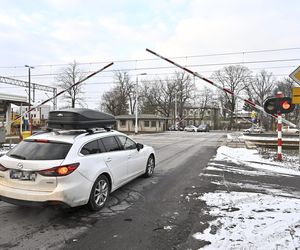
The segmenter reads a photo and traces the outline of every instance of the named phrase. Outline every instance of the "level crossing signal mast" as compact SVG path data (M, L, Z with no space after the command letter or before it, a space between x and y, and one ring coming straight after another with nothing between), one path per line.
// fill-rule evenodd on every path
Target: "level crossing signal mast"
M266 100L264 104L264 108L265 112L266 112L273 115L276 114L280 114L289 113L295 110L295 104L292 103L292 98L288 97L273 97L275 98L270 98Z

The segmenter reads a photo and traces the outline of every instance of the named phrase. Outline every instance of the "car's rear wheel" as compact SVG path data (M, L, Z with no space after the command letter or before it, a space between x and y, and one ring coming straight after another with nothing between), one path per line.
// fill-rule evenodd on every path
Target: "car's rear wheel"
M93 211L97 211L101 209L105 204L108 198L110 190L110 183L107 177L103 175L100 175L95 182L92 188L89 200L87 205L89 209Z
M153 155L150 155L147 161L145 174L143 175L146 177L151 177L153 175L155 166L155 160Z

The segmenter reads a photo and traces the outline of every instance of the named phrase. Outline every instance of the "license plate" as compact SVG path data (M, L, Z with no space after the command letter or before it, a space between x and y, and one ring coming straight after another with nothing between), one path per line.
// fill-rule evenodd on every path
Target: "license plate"
M26 171L16 170L11 170L10 174L10 178L12 179L16 179L26 181L35 181L36 177L37 176L35 172Z

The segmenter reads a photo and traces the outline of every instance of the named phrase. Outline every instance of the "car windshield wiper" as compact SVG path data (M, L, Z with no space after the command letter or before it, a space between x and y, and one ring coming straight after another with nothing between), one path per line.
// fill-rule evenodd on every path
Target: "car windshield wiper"
M19 155L15 154L11 154L8 156L12 156L10 157L21 159L26 160L26 157Z

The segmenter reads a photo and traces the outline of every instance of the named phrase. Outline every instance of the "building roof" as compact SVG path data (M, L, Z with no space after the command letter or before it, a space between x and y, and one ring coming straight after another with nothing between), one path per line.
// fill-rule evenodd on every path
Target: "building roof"
M16 95L12 95L1 93L0 94L0 100L10 103L14 104L18 106L19 105L29 105L27 101L27 97L23 96Z
M156 115L150 114L139 114L138 117L138 119L142 120L146 120L150 119L155 120L166 120L167 118ZM135 115L118 115L120 116L115 116L116 120L126 120L135 119Z

